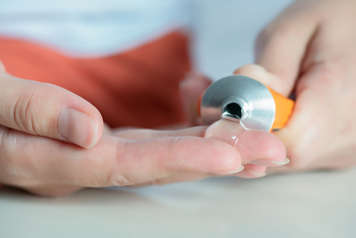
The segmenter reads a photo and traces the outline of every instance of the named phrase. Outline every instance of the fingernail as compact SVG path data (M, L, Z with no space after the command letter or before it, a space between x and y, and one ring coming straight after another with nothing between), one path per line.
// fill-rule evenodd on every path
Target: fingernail
M84 113L70 108L66 108L61 111L59 118L58 125L59 132L61 137L65 140L83 147L88 148L92 147L97 141L99 125L95 120Z
M245 167L241 165L242 166L237 169L228 173L229 174L236 174L244 170L245 168Z
M282 166L286 165L291 161L287 158L284 160L280 161L276 161L264 159L255 160L247 163L251 164L265 166Z
M266 176L266 172L264 171L259 171L249 170L248 172L256 178L262 177Z
M272 161L272 163L278 166L282 166L286 165L290 163L290 160L288 158L284 158L286 159L282 161Z

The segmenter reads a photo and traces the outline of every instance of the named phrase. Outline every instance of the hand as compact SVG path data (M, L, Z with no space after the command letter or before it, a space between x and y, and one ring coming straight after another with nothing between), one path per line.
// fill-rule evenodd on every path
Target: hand
M271 74L265 72L260 68L252 66L243 67L236 73L254 76L265 84L287 96L293 91L296 97L296 104L294 114L286 127L275 134L281 138L287 147L290 160L289 170L330 169L346 168L356 165L356 160L354 156L356 149L356 128L354 124L356 117L355 105L356 101L356 31L352 25L356 20L356 2L351 0L334 1L330 0L318 0L316 1L297 1L288 8L263 30L256 41L256 62L266 68Z
M274 136L268 133L255 131L246 132L239 124L226 120L220 120L209 126L206 131L204 137L217 139L225 142L233 146L239 151L241 158L241 162L243 167L241 172L237 173L236 176L246 178L257 178L265 176L267 168L281 167L289 163L289 159L286 158L286 151L281 141ZM183 101L183 105L189 122L187 125L194 125L199 122L199 117L197 113L197 103L205 90L209 86L211 82L208 78L202 75L194 73L181 83L181 92Z
M6 73L4 66L0 63L0 126L19 131L27 134L46 137L63 141L87 148L93 147L100 139L103 128L103 120L98 110L93 106L81 98L68 91L57 86L16 78Z
M129 186L172 183L174 182L201 179L210 176L234 175L242 170L242 158L250 156L244 151L240 152L232 146L222 141L202 138L205 132L206 127L197 127L188 129L169 131L158 131L139 129L132 129L115 131L112 135L104 134L98 144L90 149L83 149L46 138L24 134L13 130L2 129L1 146L0 181L5 184L22 188L32 193L47 196L59 196L66 195L85 187ZM267 160L284 158L285 154L276 154L268 148L279 148L280 144L274 145L272 139L272 146L263 146L259 150L260 144L255 143L254 149L262 151L258 155Z
M167 131L160 131L136 129L105 131L102 136L103 126L102 119L99 112L91 105L79 97L59 87L15 78L2 71L0 78L0 183L21 188L35 194L50 196L66 195L85 187L127 186L153 184L160 184L204 178L208 176L232 175L241 172L243 160L257 160L251 156L251 151L257 151L258 158L271 159L284 159L283 146L276 138L268 134L258 135L250 134L251 140L259 139L261 143L246 143L242 142L238 144L246 148L242 150L227 143L213 138L203 138L207 127L196 127L179 130ZM272 145L261 147L261 144ZM272 151L268 148L278 148Z
M36 149L43 150L43 148L31 148L32 143L38 138L44 140L45 137L54 139L86 148L93 147L100 139L102 133L103 123L101 116L94 106L77 96L61 88L52 85L39 83L27 80L23 80L9 75L5 72L5 68L0 61L0 170L1 176L0 183L10 181L9 184L17 185L15 181L11 181L11 176L8 178L9 173L17 176L21 173L17 166L12 166L15 159L24 163L31 163L25 159L35 159L37 155ZM26 137L27 153L31 153L22 158L21 157L24 152L23 144L19 143ZM48 154L49 158L53 154ZM34 168L27 168L30 170Z

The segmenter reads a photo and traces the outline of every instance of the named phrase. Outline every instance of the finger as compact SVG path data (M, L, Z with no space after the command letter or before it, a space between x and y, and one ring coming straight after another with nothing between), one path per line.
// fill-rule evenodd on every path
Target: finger
M163 137L184 136L192 136L203 137L205 133L206 127L207 126L199 126L195 127L187 128L176 130L162 130L140 129L118 129L113 131L113 135L117 136L121 138L132 139L139 140L137 139L142 139L159 138Z
M245 169L242 171L236 174L237 177L252 179L253 178L258 178L266 176L266 166L263 166L251 164L247 164L246 166L245 164Z
M294 83L298 76L300 68L300 65L302 61L309 42L316 30L318 22L312 9L304 9L299 6L304 3L298 2L292 5L280 15L261 32L257 38L255 50L255 59L256 63L264 67L273 74L278 75L266 84L272 88L283 95L288 96L292 90Z
M10 131L2 133L1 144L0 177L0 182L11 185L18 185L24 187L40 186L46 184L68 185L72 186L85 187L122 186L145 183L169 177L172 181L181 181L186 173L194 173L208 175L223 175L237 173L241 167L241 159L238 151L226 143L212 139L206 139L190 136L159 138L148 140L142 140L137 142L119 139L115 137L104 135L99 143L93 148L85 150L53 140L29 135L14 131Z
M50 197L61 197L69 195L81 189L80 188L80 187L67 186L50 184L48 185L44 185L32 187L28 187L23 190L25 190L33 194L41 196Z
M276 136L272 134L264 132L258 131L249 131L244 133L240 136L239 141L236 145L237 148L240 152L244 161L249 164L272 167L276 167L283 166L289 163L289 161L286 157L286 149L284 145L280 139Z
M198 120L199 116L198 113L199 100L203 93L209 86L212 82L208 78L200 74L195 73L191 73L187 78L180 83L180 90L182 99L183 107L186 117L188 125L194 125L198 124Z
M267 86L270 86L271 82L276 82L280 81L279 77L267 71L266 70L266 69L259 65L253 64L247 64L235 70L234 73L236 75L241 75L249 77L254 79L258 81Z
M75 144L87 148L91 147L97 143L101 136L103 128L103 123L102 118L98 110L92 105L78 96L62 88L52 85L14 78L8 75L2 75L0 82L0 125L34 135L44 136L61 140Z
M298 84L295 91L297 100L295 106L293 115L286 127L275 134L286 144L291 162L290 167L294 170L303 170L315 167L326 167L329 160L334 161L331 157L335 157L335 151L346 151L345 144L351 143L347 140L354 137L343 136L345 131L350 135L353 133L347 119L350 118L350 110L354 105L354 94L352 89L354 88L354 79L355 71L353 66L355 51L353 46L355 37L346 30L330 23L328 27L320 27L314 37L310 45L303 61L303 72L298 80ZM338 163L342 164L342 159L349 156L339 156ZM345 24L347 17L342 22L338 22L339 26ZM334 123L340 121L347 123ZM344 47L339 47L341 42ZM340 137L337 141L334 139Z
M207 129L205 137L208 138L216 138L224 141L234 146L238 150L241 155L243 165L250 164L273 167L276 166L282 166L289 162L286 159L286 150L283 144L275 135L261 131L249 131L242 128L239 123L227 120L220 120L212 125Z
M291 160L290 167L296 170L303 170L319 159L330 157L337 149L344 150L344 137L339 137L343 139L335 140L335 136L340 134L341 131L348 131L347 123L335 123L349 117L349 108L352 108L352 92L348 93L344 90L344 86L340 82L339 78L348 78L342 76L342 68L339 74L333 71L330 67L327 71L323 70L324 66L318 65L313 69L311 69L301 77L296 91L297 99L293 114L286 127L274 133L281 139L288 149L288 156ZM340 102L340 91L344 92L342 97L351 99ZM330 117L330 109L333 108L332 113Z

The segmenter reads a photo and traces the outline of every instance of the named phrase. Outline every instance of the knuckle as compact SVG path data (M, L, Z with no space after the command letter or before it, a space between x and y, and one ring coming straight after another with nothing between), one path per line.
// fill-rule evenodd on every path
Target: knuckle
M30 86L30 90L24 91L15 99L13 103L9 109L9 115L10 119L16 128L34 135L55 134L58 122L56 117L50 113L50 105L56 105L57 96L61 95L60 87L51 84L35 82L31 82L31 84L35 84L35 87ZM41 114L45 116L45 118L40 118Z
M37 97L35 92L30 92L19 96L15 101L11 110L11 118L15 124L17 128L19 128L22 130L28 131L28 132L37 134L38 125L36 123L35 117L35 113L34 109L36 104L39 103L39 98Z
M35 178L35 174L38 172L34 163L34 159L29 155L25 158L20 156L16 151L18 147L17 143L17 136L10 133L10 129L6 129L0 128L0 176L1 182L11 185L19 186L21 187L37 185L39 182Z
M314 62L309 65L305 70L309 76L300 82L297 87L297 91L300 92L305 89L309 89L315 92L324 92L320 94L320 95L324 95L326 91L329 92L333 90L341 90L343 80L339 80L340 75L345 75L344 67L342 61L338 60L321 60L323 61ZM319 95L319 94L315 94L315 95Z
M336 60L327 60L329 61L324 61L318 62L314 64L312 70L321 78L328 80L328 79L332 79L338 75L339 75L340 72L342 67L342 63Z
M131 182L131 179L124 175L118 175L110 174L112 175L108 177L108 184L112 186L127 186L135 184Z
M125 140L119 140L115 146L115 152L113 152L117 155L113 158L116 158L110 162L109 167L107 162L101 166L99 165L102 169L102 171L105 171L104 174L101 179L97 179L100 180L98 185L102 185L104 182L104 185L109 186L126 186L135 184L132 178L126 174L122 174L121 170L127 172L125 173L130 173L129 169L123 169L123 167L125 163L124 158L128 156L124 154L127 152L127 146L129 146L129 142Z
M114 164L109 170L106 174L107 174L105 181L106 184L116 186L124 186L130 184L130 179L129 179L124 175L118 173L120 172L115 169L117 166ZM123 165L122 161L125 156L128 145L129 147L127 140L122 140L124 141L118 141L118 142L115 147L115 151L116 157L115 155L116 160L114 160L114 163L118 163L120 167L121 166Z
M100 186L126 186L133 185L135 184L134 179L133 179L127 174L123 174L116 170L115 167L116 166L109 166L112 167L108 169L108 170L102 178L101 180L99 177L98 181L99 181L97 185ZM130 171L125 171L125 173L130 173Z

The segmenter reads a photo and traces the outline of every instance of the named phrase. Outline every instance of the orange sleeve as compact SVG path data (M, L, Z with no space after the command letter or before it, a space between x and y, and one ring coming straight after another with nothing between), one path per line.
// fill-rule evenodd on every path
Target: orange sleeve
M270 88L268 88L272 95L275 102L276 108L276 110L275 119L271 129L280 129L286 126L286 125L292 114L294 107L295 102L292 100L275 91Z
M0 58L9 73L18 77L43 82L52 83L67 89L81 96L96 106L101 112L106 123L113 127L126 126L149 127L156 127L183 122L183 113L179 91L179 83L190 70L191 66L189 51L189 39L187 35L179 31L174 31L134 49L102 58L74 58L66 56L52 49L26 41L0 37Z

